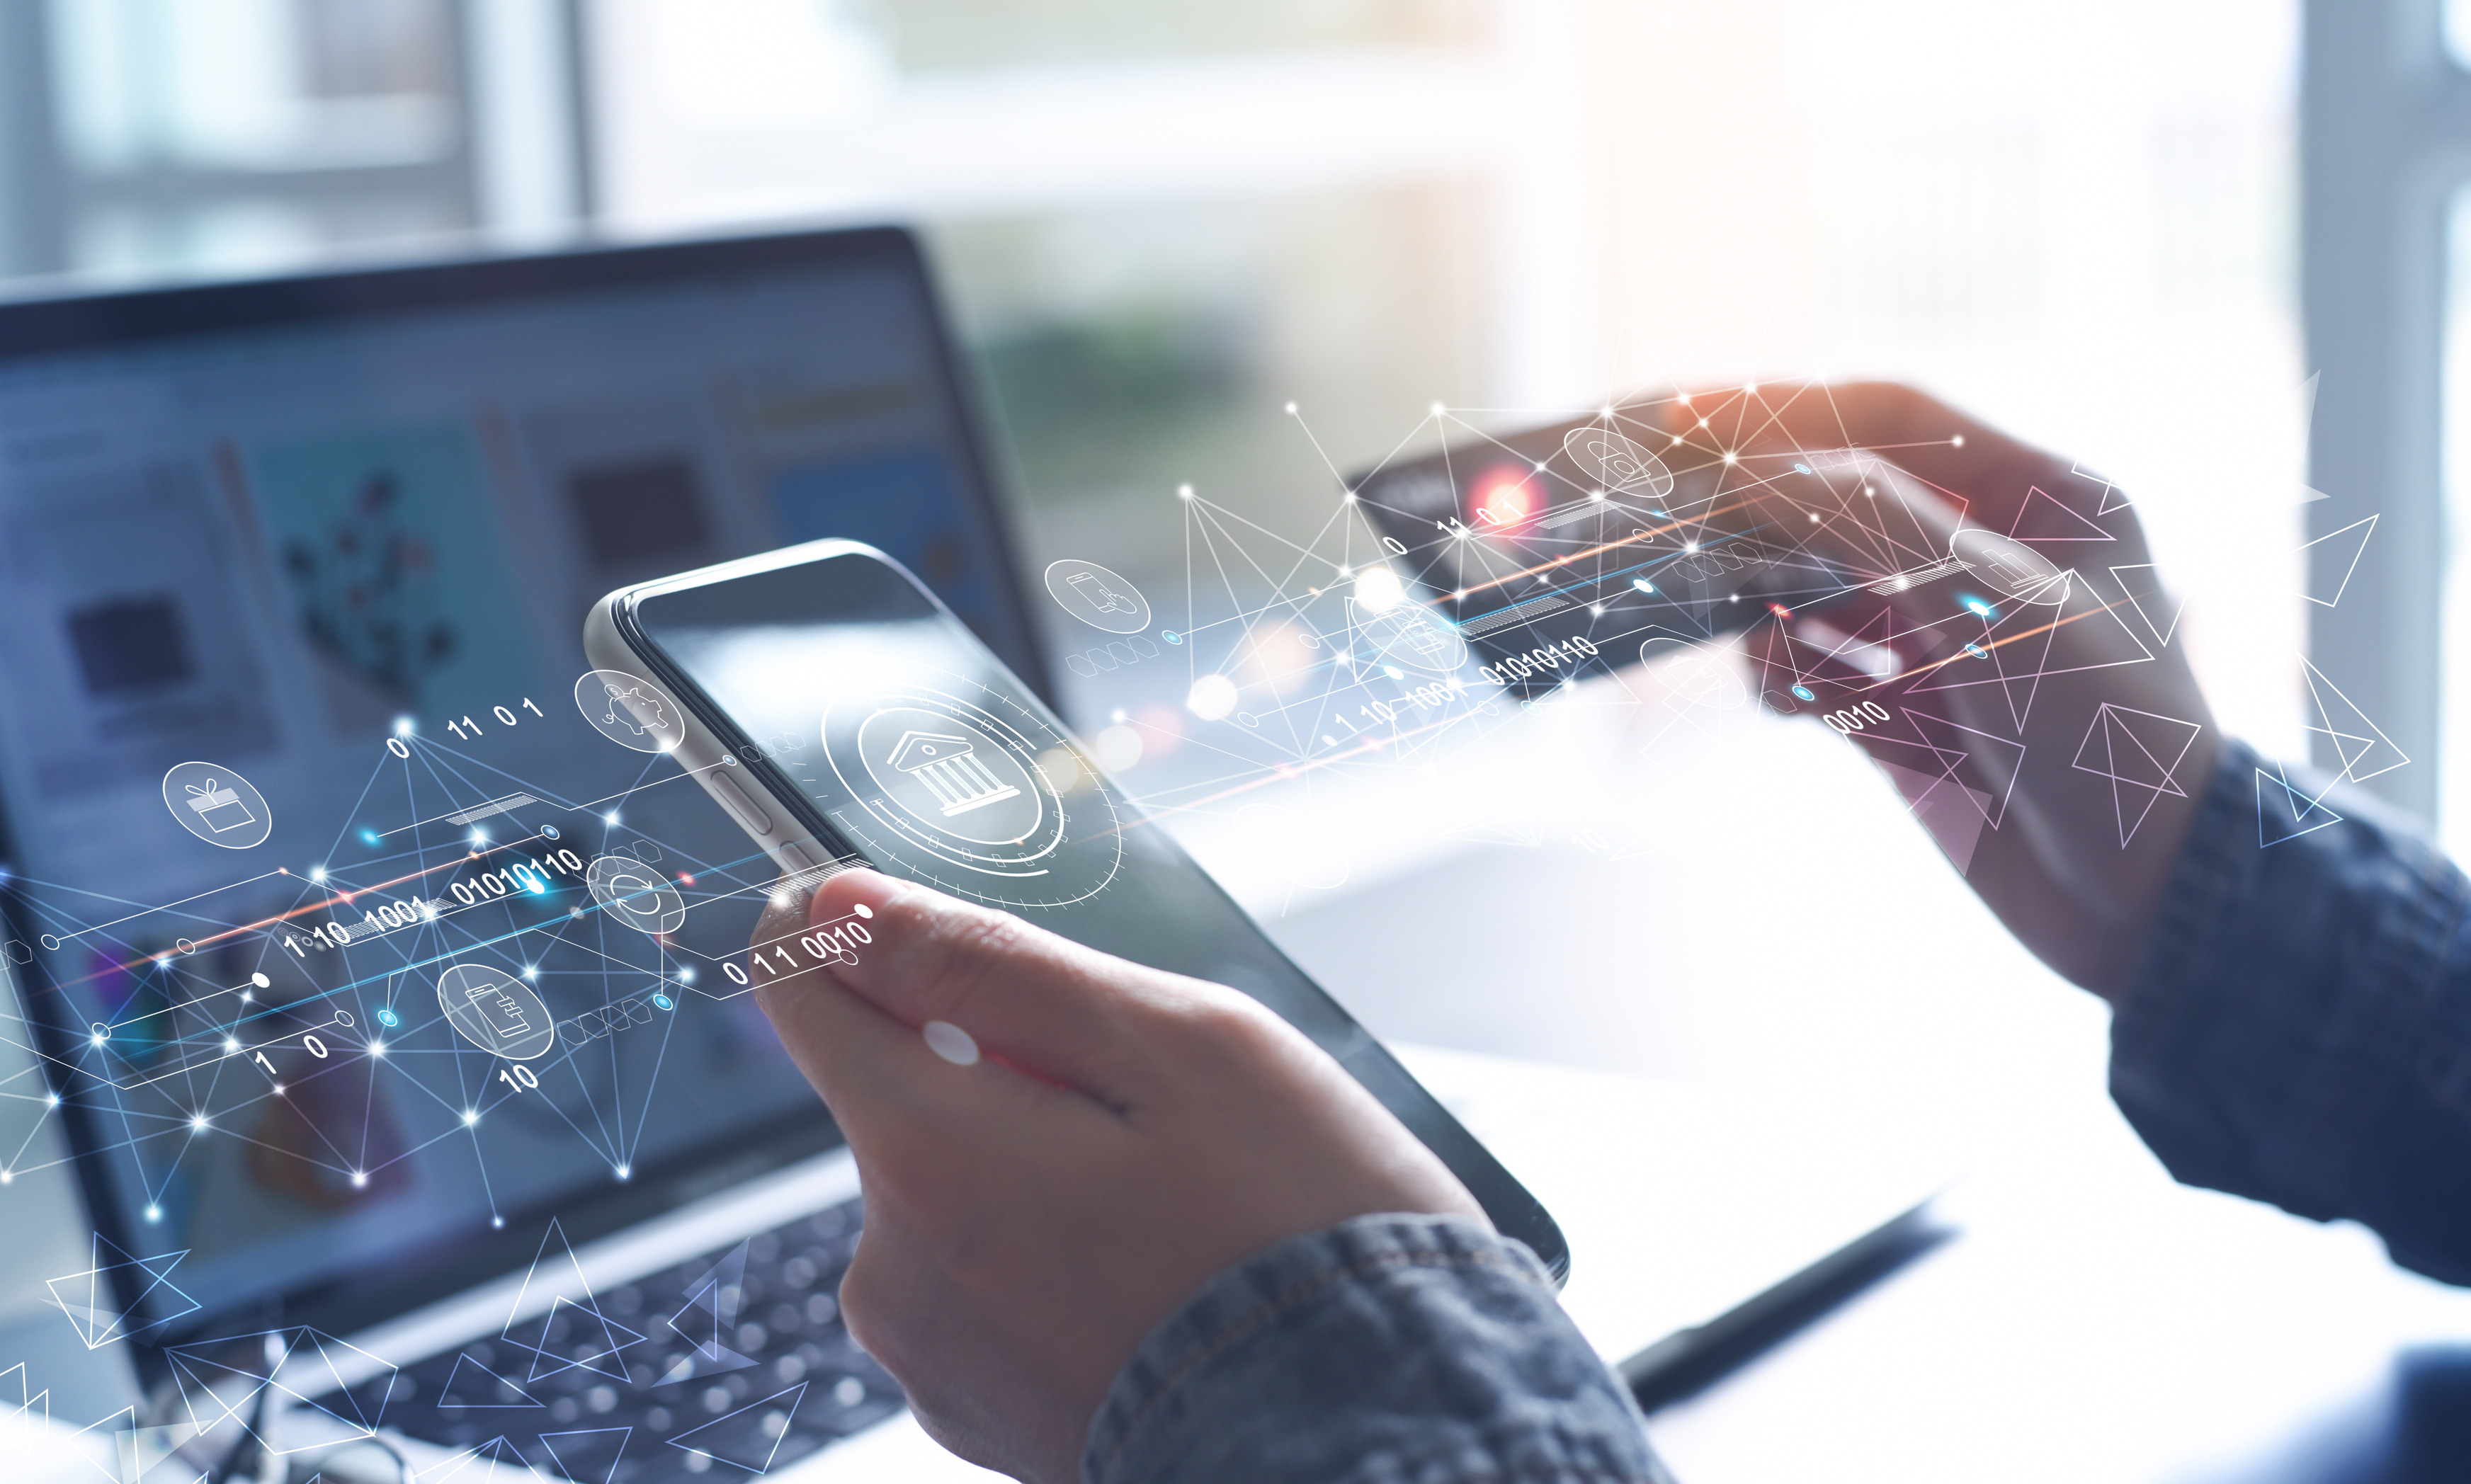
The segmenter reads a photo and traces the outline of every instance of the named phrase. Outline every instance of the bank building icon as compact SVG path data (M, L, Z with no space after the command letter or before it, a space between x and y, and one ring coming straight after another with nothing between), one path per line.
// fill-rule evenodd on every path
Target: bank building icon
M886 760L892 769L915 778L935 797L943 816L949 818L1020 795L1020 790L1000 780L975 754L971 741L959 736L912 730L905 732Z

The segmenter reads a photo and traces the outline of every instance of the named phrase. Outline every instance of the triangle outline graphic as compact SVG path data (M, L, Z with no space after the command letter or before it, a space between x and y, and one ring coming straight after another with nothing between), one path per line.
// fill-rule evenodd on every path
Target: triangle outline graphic
M188 1254L189 1248L147 1258L133 1256L98 1232L93 1233L88 1270L46 1280L46 1287L90 1351L200 1310L200 1304L169 1281L169 1272ZM170 1293L182 1307L132 1325L133 1313L117 1312L106 1298L107 1274L133 1266L150 1280L137 1296L136 1310L159 1290ZM60 1286L81 1284L86 1287L82 1319ZM118 1261L105 1262L106 1251Z
M520 1479L526 1484L538 1478L528 1460L507 1436L502 1434L485 1442L470 1446L437 1463L422 1469L419 1474L420 1484L476 1484L482 1480L496 1480L501 1467L524 1471L519 1474L508 1474L508 1484ZM484 1472L465 1474L463 1470L471 1464L486 1464Z
M2348 759L2341 779L2358 784L2409 763L2411 759L2303 654L2301 659L2313 714L2311 723L2302 730L2311 734L2322 734L2337 740L2362 740L2357 732L2342 730L2334 725L2332 710L2318 690L2319 682L2377 741L2393 752L2396 760L2365 775L2356 771L2358 758ZM2368 756L2371 749L2363 751L2359 757Z
M2301 426L2307 449L2313 459L2313 419L2322 374L2320 370L2310 374L2300 388L2302 406ZM2294 504L2303 504L2330 499L2328 494L2311 487L2303 481L2301 485L2301 498Z
M729 1412L666 1439L670 1446L690 1451L703 1451L716 1462L727 1463L748 1472L761 1475L768 1471L789 1430L787 1426L771 1442L771 1448L761 1466L752 1467L687 1441L699 1433L718 1427L757 1408L768 1406L784 1396L791 1399L785 1410L792 1419L812 1381L801 1381L769 1396L746 1403Z
M2010 539L2029 543L2116 543L2117 537L2036 486L2029 486L2027 498L2021 504L2009 535ZM2065 527L2072 530L2081 527L2091 534L2072 535L2038 535L2029 539L2017 534L2036 508L2036 499L2064 516L2076 525Z
M459 1353L434 1406L442 1409L451 1406L460 1410L542 1408L546 1403L532 1396L520 1385L476 1360L467 1353ZM495 1396L494 1386L502 1385L513 1391L521 1400L512 1403L451 1401L459 1377L464 1376L466 1365L492 1383L490 1395Z
M2365 526L2340 582L2332 598L2321 600L2306 590L2307 579L2303 570L2301 596L2308 602L2330 608L2338 606L2365 553L2365 548L2374 532L2380 518L2379 514L2371 514L2362 520L2301 545L2295 551L2303 555L2318 545L2336 541Z
M626 1380L623 1362L614 1371L592 1362L614 1359L622 1351L647 1338L603 1315L557 1218L553 1217L545 1229L542 1242L510 1306L508 1318L499 1339L534 1356L528 1382L577 1367L623 1381ZM580 1304L559 1291L547 1310L533 1317L544 1344L538 1347L516 1335L517 1324L525 1323L529 1332L533 1322L521 1318L534 1280L542 1277L542 1264L549 1261L553 1242L563 1256L575 1288L583 1294ZM548 1334L562 1308L581 1312L600 1327L608 1349L584 1360L577 1360L545 1348Z
M2114 483L2102 475L2083 469L2080 463L2072 463L2071 475L2103 485L2096 515L2104 516L2132 505L2134 501Z
M2265 767L2254 769L2260 848L2266 848L2342 822L2343 817L2324 804L2321 798L2308 800L2304 806L2293 808L2294 822L2305 819L2311 812L2322 812L2326 819L2268 837L2266 803L2269 785L2283 792L2286 801L2297 805L2304 796L2278 773L2270 776Z
M1954 753L1959 761L1970 757L1992 772L1992 777L1975 781L1997 784L1998 762L1975 749L1975 745L1932 737L1924 723L1961 732L1998 748L2013 749L2014 757L2006 761L2007 772L2005 783L1987 808L1983 800L1991 797L1955 775L1955 765L1950 764L1949 778L1965 787L1966 795L1983 813L1987 823L1993 829L1999 828L2021 771L2022 761L2028 750L2025 744L1906 707L1899 708L1934 753Z
M2147 597L2153 599L2157 610L2167 599L2167 594L2159 585L2159 564L2146 563L2108 567L2108 572L2130 607L2158 643L2165 647L2169 645L2186 610L2184 598L2172 610L2168 628L2157 626L2144 604ZM2155 581L2143 597L2122 573L2142 572L2152 574Z
M624 1457L625 1446L631 1440L632 1425L613 1427L585 1429L574 1429L537 1434L537 1440L550 1458L558 1474L577 1484L596 1484L582 1477L558 1455L553 1439L606 1435L612 1432L621 1434L618 1453L611 1458L607 1472L598 1484L609 1484Z

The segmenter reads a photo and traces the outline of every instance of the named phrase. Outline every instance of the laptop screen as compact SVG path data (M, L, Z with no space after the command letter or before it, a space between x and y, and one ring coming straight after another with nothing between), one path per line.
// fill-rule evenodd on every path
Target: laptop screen
M1042 674L922 268L906 235L880 231L605 252L0 309L0 780L12 889L5 953L30 1020L0 1031L46 1058L132 1331L174 1339L245 1308L349 1317L413 1274L520 1265L552 1213L575 1235L758 1148L819 1148L830 1126L741 985L741 956L771 870L666 755L632 748L577 639L586 606L612 587L815 537L852 536L897 555L1023 674Z

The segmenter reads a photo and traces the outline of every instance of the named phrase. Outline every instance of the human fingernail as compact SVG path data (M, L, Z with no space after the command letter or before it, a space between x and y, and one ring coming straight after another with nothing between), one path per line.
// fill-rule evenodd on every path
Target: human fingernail
M974 1038L959 1027L942 1020L932 1020L922 1026L922 1033L930 1049L942 1058L955 1065L968 1066L977 1063L981 1056Z
M810 916L818 920L828 916L836 919L853 915L869 919L902 896L908 889L906 884L863 867L834 874L816 889Z

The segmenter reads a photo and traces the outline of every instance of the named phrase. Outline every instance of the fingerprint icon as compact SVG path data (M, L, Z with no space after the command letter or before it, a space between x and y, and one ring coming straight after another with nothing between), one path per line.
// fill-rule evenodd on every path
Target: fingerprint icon
M1599 480L1609 494L1641 493L1661 499L1670 495L1675 483L1671 472L1656 454L1618 432L1597 427L1582 427L1567 434L1564 452L1583 474Z

